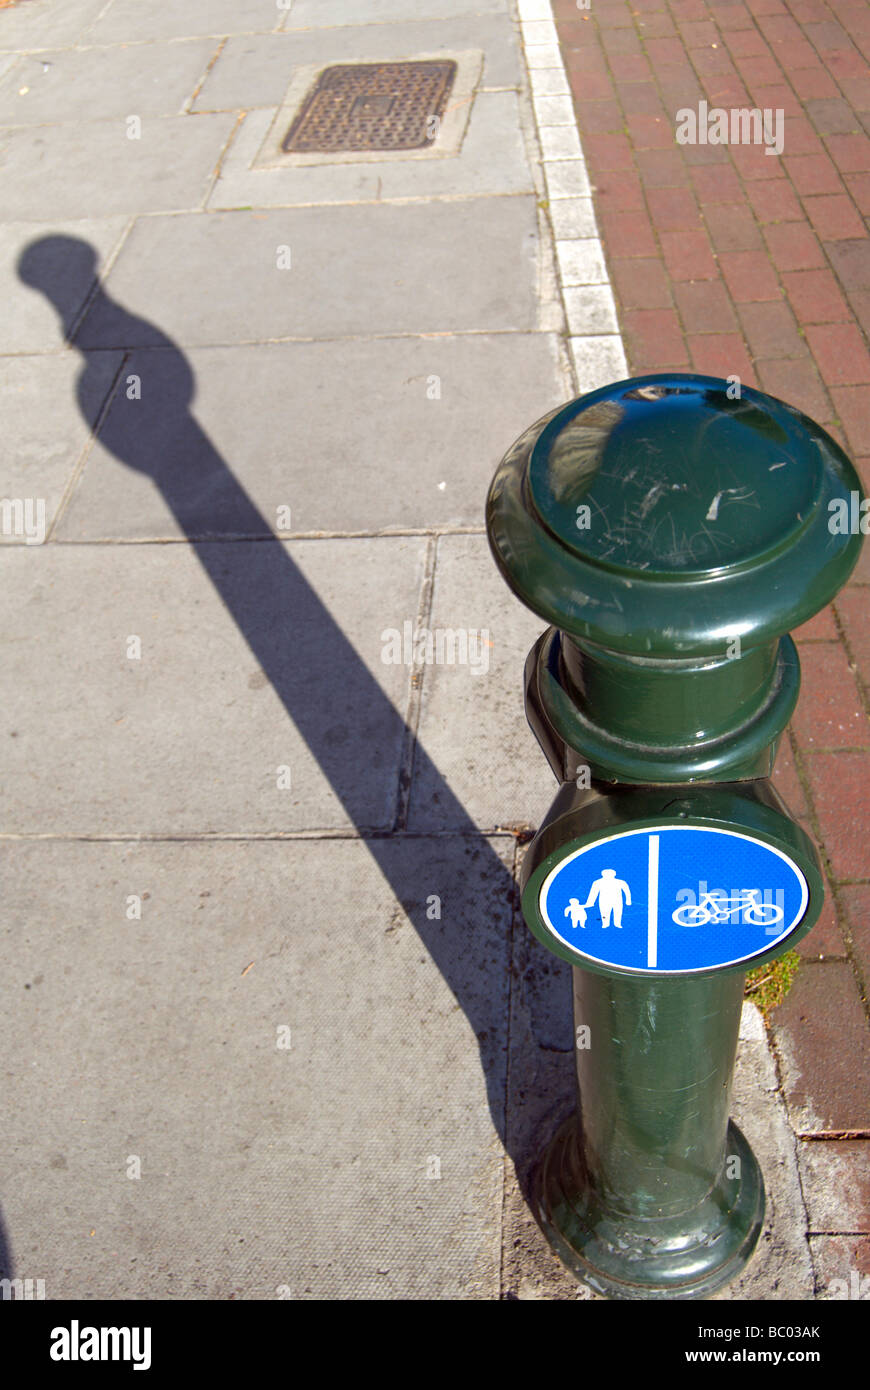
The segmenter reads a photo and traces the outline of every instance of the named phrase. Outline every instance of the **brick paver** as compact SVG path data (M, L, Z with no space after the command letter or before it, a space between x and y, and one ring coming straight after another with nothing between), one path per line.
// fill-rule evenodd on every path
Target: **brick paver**
M850 453L865 483L870 483L870 179L870 7L861 0L750 0L735 4L688 0L595 0L587 10L570 0L554 0L553 6L632 375L669 368L734 375L803 409L826 427ZM776 1031L797 1129L870 1131L866 986L870 977L870 704L870 639L867 634L870 545L836 603L798 632L804 684L798 713L781 750L775 781L795 813L820 845L831 884L825 914L800 951L805 961L790 999L778 1012ZM767 152L763 144L678 143L678 112L700 104L727 110L745 107L782 113L782 152Z
M870 324L870 239L863 219L870 203L870 7L852 0L830 5L800 0L758 0L742 5L654 1L596 0L587 12L571 0L557 0L553 6L613 278L632 372L687 365L709 371L732 356L731 371L811 411L856 454L870 453L870 405L834 391L870 382L864 331ZM710 108L752 107L784 112L781 156L758 145L677 144L677 112L704 100ZM728 307L763 305L776 310L767 315L729 314ZM703 282L707 297L680 293ZM632 274L631 260L646 262Z

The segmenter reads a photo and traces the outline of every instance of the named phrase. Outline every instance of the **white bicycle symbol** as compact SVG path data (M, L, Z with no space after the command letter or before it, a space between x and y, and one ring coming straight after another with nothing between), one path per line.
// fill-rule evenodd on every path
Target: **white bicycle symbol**
M753 889L725 898L713 893L705 893L698 904L683 904L672 913L672 919L679 925L689 927L701 926L711 922L723 923L738 909L744 911L743 921L753 925L770 926L780 922L784 915L782 908L772 903L761 902L761 890Z

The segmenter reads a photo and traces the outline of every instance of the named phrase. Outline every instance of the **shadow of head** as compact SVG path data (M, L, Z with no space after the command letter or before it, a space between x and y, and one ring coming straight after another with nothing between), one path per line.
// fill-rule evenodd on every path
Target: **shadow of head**
M105 398L105 353L122 353L123 377L100 430L100 443L127 465L162 481L164 472L173 473L176 486L189 494L192 479L208 474L203 493L207 496L217 477L227 479L227 469L196 425L189 409L195 393L195 377L184 350L153 323L115 302L101 284L96 250L88 242L73 236L54 234L39 238L25 247L18 258L17 273L23 284L43 294L59 315L64 340L80 352L84 363L75 388L83 418L92 429L100 416Z
M65 235L55 234L39 238L24 248L17 262L17 273L23 283L42 292L54 306L60 317L65 338L69 338L76 317L90 290L98 278L97 256L93 247L82 239Z

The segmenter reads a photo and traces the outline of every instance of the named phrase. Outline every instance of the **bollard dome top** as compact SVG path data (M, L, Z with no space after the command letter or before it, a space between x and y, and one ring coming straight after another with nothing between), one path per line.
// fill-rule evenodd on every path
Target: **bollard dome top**
M829 602L847 578L860 553L860 481L845 453L819 425L788 404L737 382L686 374L660 374L614 383L558 408L525 432L504 458L491 485L486 509L490 545L506 581L525 604L564 632L627 654L660 657L718 655L735 635L747 646L769 641L802 623Z

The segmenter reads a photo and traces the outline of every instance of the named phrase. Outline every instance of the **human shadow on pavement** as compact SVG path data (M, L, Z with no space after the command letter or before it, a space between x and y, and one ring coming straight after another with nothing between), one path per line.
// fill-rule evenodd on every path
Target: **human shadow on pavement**
M121 374L145 373L141 399L128 403L121 387L99 428L99 440L122 464L152 478L239 630L466 1015L479 1044L492 1122L515 1164L524 1191L529 1177L529 1123L521 1100L515 1117L505 1116L508 1051L507 986L511 966L509 940L502 951L493 945L492 920L509 920L517 899L511 872L472 821L419 742L414 753L414 784L431 786L452 834L438 838L441 860L451 855L441 921L427 918L427 896L432 892L431 837L394 834L369 826L371 774L387 761L398 767L400 750L410 736L408 727L190 411L196 380L184 352L154 325L127 312L98 286L86 314L109 326L112 347L147 341L149 347L124 363ZM76 342L75 322L82 304L81 284L98 280L94 248L77 238L55 235L32 242L19 257L19 278L48 297L61 317L66 339L81 350L85 364L77 382L78 404L90 427L95 427L90 354ZM525 1052L571 1052L570 969L530 942L519 987L528 991L532 1034L524 1043ZM536 1096L529 1110L549 1114L571 1107L573 1080L569 1056L561 1058L557 1095ZM474 910L482 928L476 932L449 892L464 881L477 885ZM553 1072L552 1059L523 1055L521 1071L532 1083ZM328 485L328 462L312 460ZM287 438L287 450L305 448L303 439ZM243 537L260 538L257 544L239 544Z

